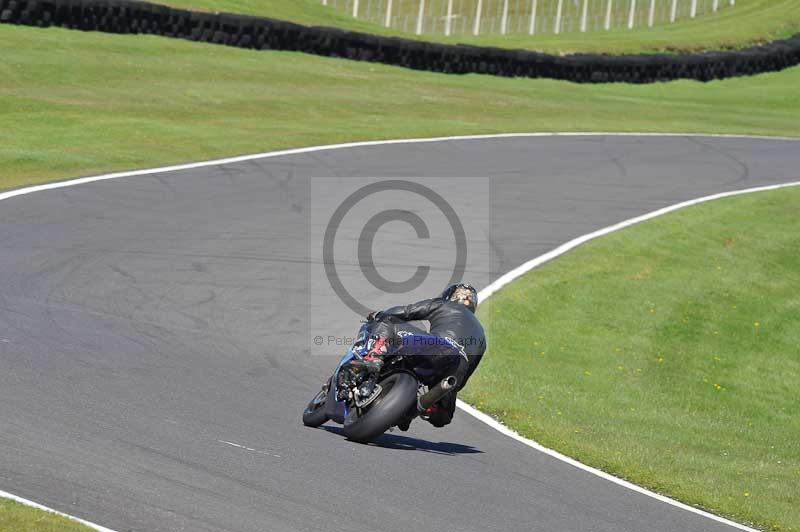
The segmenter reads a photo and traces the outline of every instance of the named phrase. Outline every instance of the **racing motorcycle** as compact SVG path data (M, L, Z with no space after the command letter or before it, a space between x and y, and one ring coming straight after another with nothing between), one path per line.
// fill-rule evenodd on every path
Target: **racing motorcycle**
M394 426L406 427L417 416L424 418L431 407L457 385L457 379L452 374L466 355L461 347L451 339L433 336L408 324L399 325L397 332L397 341L390 345L381 368L377 370L362 361L369 347L369 322L365 322L361 327L354 343L340 361L332 375L303 411L302 420L305 426L318 427L330 420L343 425L343 433L348 439L363 443L372 441Z

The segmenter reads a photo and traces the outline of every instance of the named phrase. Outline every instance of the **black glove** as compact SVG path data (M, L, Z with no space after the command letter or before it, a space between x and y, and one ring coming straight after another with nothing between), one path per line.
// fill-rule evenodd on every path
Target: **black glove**
M372 311L366 316L366 320L369 322L375 321L380 313L379 311Z

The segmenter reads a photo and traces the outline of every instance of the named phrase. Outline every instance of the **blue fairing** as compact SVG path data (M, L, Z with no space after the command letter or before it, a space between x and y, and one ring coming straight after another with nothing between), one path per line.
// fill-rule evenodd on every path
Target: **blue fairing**
M461 358L466 356L462 348L450 339L430 335L419 329L408 327L398 331L398 340L395 344L390 346L388 356L402 356L403 360L399 368L413 372L422 383L430 385L447 376L442 373L442 357L452 357L452 369L456 368ZM356 341L340 361L333 375L326 403L326 413L330 419L339 423L343 423L348 414L347 407L344 401L337 401L337 387L339 372L354 359L359 359L366 354L366 348L369 336L369 323L364 323L359 331ZM436 365L432 364L433 356L438 361ZM450 367L445 363L444 368Z

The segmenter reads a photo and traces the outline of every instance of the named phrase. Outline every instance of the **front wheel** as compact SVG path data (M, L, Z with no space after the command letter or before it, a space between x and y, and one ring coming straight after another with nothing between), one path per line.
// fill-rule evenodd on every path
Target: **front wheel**
M350 440L362 443L370 442L398 423L416 403L417 398L418 384L416 378L407 373L396 373L389 376L378 383L382 389L380 395L370 404L368 409L360 414L353 409L345 421L343 431L344 435Z
M303 412L302 419L304 425L310 427L316 428L328 421L328 417L326 413L327 386L324 386L320 392L311 400Z

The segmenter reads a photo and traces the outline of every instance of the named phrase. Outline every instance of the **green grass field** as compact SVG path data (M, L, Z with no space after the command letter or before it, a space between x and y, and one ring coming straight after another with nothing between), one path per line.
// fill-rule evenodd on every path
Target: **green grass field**
M0 498L0 532L90 532L91 529L77 522L52 513L38 510L32 508L10 500Z
M787 37L800 31L800 0L738 0L736 6L694 19L681 18L674 24L633 30L619 29L581 33L574 31L559 35L545 34L532 36L518 33L474 37L470 35L457 35L449 38L426 35L421 38L431 40L513 48L527 48L555 53L588 52L628 53L647 51L671 51L678 52L739 47ZM418 38L413 34L384 28L380 25L352 18L346 11L329 6L323 6L317 0L163 0L168 4L180 7L213 11L226 11L260 15L295 21L303 24L336 26L361 31ZM575 10L573 1L566 1L570 9Z
M342 10L329 6L323 6L320 1L312 0L159 0L158 3L189 9L216 12L225 12L265 16L277 19L291 21L306 25L316 25L340 27L352 30L374 33L388 33L379 26L372 23L354 18Z
M527 436L583 462L741 522L753 522L767 530L800 531L800 418L796 414L798 380L800 376L800 293L800 217L800 187L715 201L683 210L590 242L524 276L485 301L478 310L490 340L489 353L466 389L465 398Z
M800 132L800 67L773 74L708 83L686 81L638 86L621 84L582 85L550 80L508 79L477 75L455 76L285 52L259 52L150 36L125 36L0 25L0 41L16 43L0 63L0 187L6 188L74 176L184 162L291 147L358 140L501 132L552 131L662 131L736 133L797 136Z

